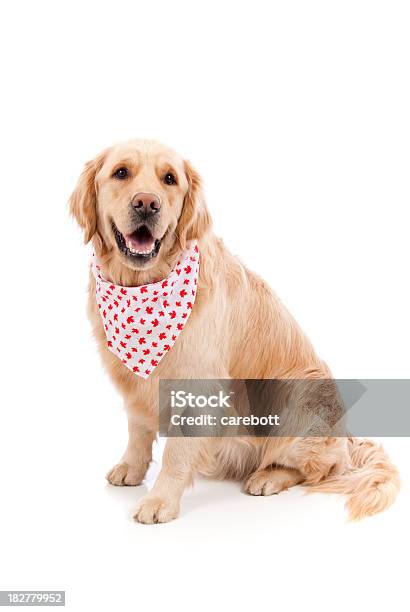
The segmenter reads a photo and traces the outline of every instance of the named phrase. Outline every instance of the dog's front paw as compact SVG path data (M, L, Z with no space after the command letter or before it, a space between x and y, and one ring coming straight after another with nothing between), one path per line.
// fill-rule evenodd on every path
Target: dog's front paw
M133 518L140 523L151 524L168 522L176 518L179 513L179 505L178 503L165 498L157 497L148 495L141 499Z
M146 472L146 468L142 468L141 466L133 466L124 462L116 465L106 474L106 478L110 484L118 486L135 486L141 484Z

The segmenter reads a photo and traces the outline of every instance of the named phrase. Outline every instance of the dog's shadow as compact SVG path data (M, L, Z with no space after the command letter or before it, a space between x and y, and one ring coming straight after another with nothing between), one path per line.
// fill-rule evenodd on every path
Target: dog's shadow
M181 510L185 515L210 506L216 506L229 503L240 494L241 488L240 483L227 481L212 481L205 478L198 477L193 486L186 491L183 497ZM125 516L131 520L137 506L138 501L149 492L150 488L144 480L141 485L135 486L117 486L107 483L105 487L105 494L112 500L116 502L121 502Z
M183 498L183 512L186 514L211 506L217 506L222 504L225 506L231 502L235 503L241 492L241 483L229 481L218 481L210 480L198 476L193 486L188 490Z
M137 504L140 498L147 494L149 490L144 481L141 485L135 486L118 486L110 484L107 482L105 486L105 493L111 500L122 504L124 511L124 513L127 517L132 519L133 515L135 512Z

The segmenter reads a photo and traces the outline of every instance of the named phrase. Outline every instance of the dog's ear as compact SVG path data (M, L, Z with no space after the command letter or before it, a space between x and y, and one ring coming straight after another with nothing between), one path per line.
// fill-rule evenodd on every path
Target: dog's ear
M84 242L88 243L97 232L97 195L95 183L96 174L102 167L105 157L105 152L104 152L96 158L86 163L84 168L80 176L76 187L70 198L69 203L70 212L84 231Z
M184 161L184 168L188 184L188 190L184 200L182 211L178 223L176 233L182 248L185 249L187 241L194 240L199 240L211 228L211 218L207 208L201 185L201 177L188 161Z

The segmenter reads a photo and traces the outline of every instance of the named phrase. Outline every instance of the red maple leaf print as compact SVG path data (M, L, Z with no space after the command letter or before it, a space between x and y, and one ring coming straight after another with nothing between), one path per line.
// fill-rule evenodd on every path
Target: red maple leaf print
M195 300L197 285L195 277L198 272L198 250L195 246L195 255L177 263L171 277L159 282L156 286L148 285L132 288L110 285L102 279L96 282L97 303L103 320L108 346L131 371L145 377L149 376L165 354L171 349L179 334L183 330Z

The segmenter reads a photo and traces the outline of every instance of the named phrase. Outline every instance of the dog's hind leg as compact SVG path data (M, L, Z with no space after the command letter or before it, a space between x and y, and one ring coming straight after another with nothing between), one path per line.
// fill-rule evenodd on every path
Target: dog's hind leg
M273 467L269 468L258 470L251 475L247 480L244 487L244 492L257 496L264 496L276 494L300 483L303 482L304 478L299 470L283 467Z

